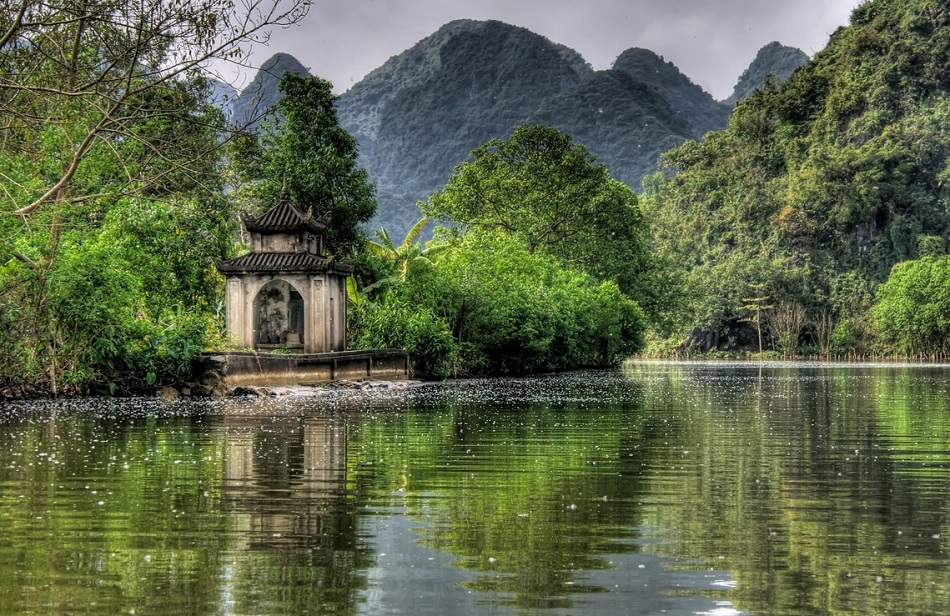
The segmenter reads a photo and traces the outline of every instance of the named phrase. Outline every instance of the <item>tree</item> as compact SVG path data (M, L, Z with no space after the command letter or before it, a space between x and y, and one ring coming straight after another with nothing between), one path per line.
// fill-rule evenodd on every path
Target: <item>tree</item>
M266 39L269 28L294 24L306 14L310 0L137 0L59 0L52 2L1 0L0 17L0 149L24 157L45 155L52 146L59 150L58 164L45 167L43 176L26 183L3 169L5 211L26 218L54 200L74 202L96 198L100 193L92 187L80 191L73 181L97 152L113 156L119 184L136 191L159 181L172 171L199 175L193 166L201 167L208 152L189 152L192 156L181 156L161 133L138 130L152 120L160 122L176 109L167 105L166 94L174 96L180 84L208 70L210 60L241 62L247 50L242 45ZM150 159L167 163L153 167L134 164L141 152L123 147L135 143ZM199 117L190 117L198 125L204 121Z
M245 182L240 194L263 209L276 202L284 185L296 202L302 207L320 210L313 213L332 212L332 220L325 237L331 254L350 256L362 243L365 237L361 225L370 220L376 211L375 186L369 181L366 170L357 166L358 149L355 139L339 125L330 82L314 76L303 76L287 72L282 76L279 88L284 95L262 137L246 134L236 143L235 162L238 178Z
M650 261L642 234L642 224L636 196L629 188L611 179L608 171L583 145L574 143L571 136L546 126L524 125L517 128L507 141L495 139L472 151L472 160L458 165L446 186L421 205L424 212L468 228L502 232L523 241L530 252L542 251L579 265L600 279L615 279L627 294L648 292L647 277Z
M448 244L442 243L434 243L424 247L418 239L428 222L428 217L424 217L415 223L399 246L395 245L385 228L380 229L375 233L380 242L367 241L366 249L369 253L392 262L397 270L399 282L406 282L410 270L414 265L429 266L433 265L431 258L446 248Z
M877 301L871 312L885 343L890 344L890 350L908 354L947 354L950 350L950 257L926 257L896 265L887 281L878 288Z
M763 350L762 328L763 322L763 314L774 307L766 303L770 300L770 296L759 296L757 297L743 298L744 305L741 307L746 311L750 313L749 317L742 320L754 323L756 328L759 354L762 354Z
M306 12L308 0L246 1L214 0L144 0L133 3L104 0L63 0L47 3L25 1L3 4L0 22L0 289L6 296L0 307L0 345L12 350L2 356L17 363L3 375L22 389L55 393L66 388L76 392L103 385L131 387L177 378L207 339L216 291L212 260L228 256L234 209L222 193L221 155L228 131L223 114L208 103L210 60L243 61L243 44L266 39L266 27L295 23Z
M643 347L644 318L641 308L612 281L599 282L581 269L566 266L561 259L541 251L531 252L522 240L497 231L470 231L457 238L438 254L436 268L420 269L403 284L390 286L384 296L368 308L358 346L370 347L381 342L410 349L414 362L445 367L450 361L454 372L466 374L503 374L559 370L595 365L611 365ZM446 334L453 345L443 344Z

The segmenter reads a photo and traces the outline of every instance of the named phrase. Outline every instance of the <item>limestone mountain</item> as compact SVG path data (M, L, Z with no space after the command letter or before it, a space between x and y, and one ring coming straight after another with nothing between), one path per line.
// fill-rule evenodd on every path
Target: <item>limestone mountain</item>
M759 89L770 79L776 85L784 83L793 72L808 62L809 58L803 51L797 48L789 47L773 41L760 49L749 68L741 75L734 89L733 93L726 102L732 104L736 103L746 98Z
M222 110L229 121L234 117L234 105L239 95L237 89L232 85L226 82L218 80L212 80L209 85L208 102Z
M415 204L445 184L455 164L465 159L471 150L492 138L506 138L516 126L524 122L550 97L575 88L594 72L579 54L530 31L494 21L483 22L464 20L450 23L377 69L339 98L340 121L360 142L361 160L378 184L379 220L398 235L420 216Z
M796 345L800 337L828 353L866 353L876 326L868 310L877 300L876 289L908 261L946 256L950 242L950 80L946 64L950 54L950 11L927 0L868 0L853 9L850 25L837 29L824 48L780 85L759 90L736 107L727 129L700 143L688 143L663 155L668 169L644 200L656 251L688 271L682 297L695 301L687 326L695 326L691 340L706 339L700 347L755 345L756 334L749 313L761 309L747 298L766 298L778 311L794 308L798 325L774 335ZM944 292L935 282L919 289L920 306ZM926 319L909 300L908 327Z
M639 191L642 177L656 170L659 156L665 151L695 137L698 130L676 110L657 88L637 80L624 71L608 70L595 73L575 88L563 94L546 99L540 108L528 118L529 122L551 126L572 135L576 141L583 144L605 164L615 178Z
M645 49L633 48L625 51L615 60L613 68L629 75L637 82L647 84L658 92L668 103L676 114L691 126L693 130L691 136L698 139L711 130L719 130L725 127L732 109L731 105L715 101L711 95L695 84L672 63L665 60L653 52Z
M610 71L594 71L579 53L526 29L495 21L460 20L451 22L383 64L337 99L340 123L359 141L360 161L376 184L379 209L373 228L384 226L398 238L420 217L416 204L446 184L454 166L490 138L507 138L518 125L528 122L548 124L575 137L603 161L614 177L639 191L642 177L656 170L661 153L690 139L701 139L706 132L725 128L733 105L716 101L669 62L645 49L630 49L621 54ZM278 100L277 84L284 71L308 73L294 57L279 53L265 62L255 79L235 101L235 122L246 121ZM767 69L769 56L757 60Z
M281 76L286 72L310 75L309 71L292 55L284 53L277 53L263 63L250 84L244 88L233 102L233 122L239 126L247 125L253 129L259 126L262 115L274 106L280 97L278 86Z

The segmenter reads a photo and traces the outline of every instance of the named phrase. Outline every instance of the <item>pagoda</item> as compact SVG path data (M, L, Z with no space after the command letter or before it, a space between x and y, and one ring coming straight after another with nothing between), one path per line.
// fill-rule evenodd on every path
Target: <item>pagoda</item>
M324 255L324 235L331 218L330 213L317 217L294 206L285 190L277 204L259 217L242 216L243 224L250 236L250 253L236 258L217 262L217 269L226 276L227 331L232 344L239 348L252 348L259 351L286 350L310 354L346 350L346 278L353 273L354 265L336 262L333 257Z

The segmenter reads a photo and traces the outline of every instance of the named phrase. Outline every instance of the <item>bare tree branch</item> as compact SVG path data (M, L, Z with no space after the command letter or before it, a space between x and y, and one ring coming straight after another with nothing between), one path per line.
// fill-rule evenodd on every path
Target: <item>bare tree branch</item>
M10 20L0 34L0 143L13 145L22 153L27 146L21 136L59 130L60 142L67 146L62 152L62 172L38 195L34 194L29 203L10 212L21 217L31 216L49 202L64 197L86 158L100 144L121 160L122 150L109 141L136 142L179 173L198 178L186 166L203 162L197 157L173 157L162 154L166 144L134 132L135 123L162 115L168 102L149 93L177 87L175 83L208 72L211 59L240 63L247 53L246 45L268 39L270 29L296 24L307 12L312 0L61 0L53 3L41 0L0 0L0 7L9 9ZM149 178L141 178L120 160L128 182L150 183ZM168 168L156 169L159 176L168 175Z

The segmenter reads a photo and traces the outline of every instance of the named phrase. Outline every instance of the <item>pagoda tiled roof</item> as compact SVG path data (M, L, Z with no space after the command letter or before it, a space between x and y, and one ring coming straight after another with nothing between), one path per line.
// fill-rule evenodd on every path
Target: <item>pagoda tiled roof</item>
M232 273L277 273L300 272L332 272L342 274L351 274L354 270L354 265L347 263L336 262L333 258L322 257L308 253L293 253L276 252L272 253L250 253L234 259L216 262L218 270L225 274Z
M284 197L275 206L260 216L256 217L244 217L244 226L249 232L270 233L291 233L309 231L315 233L320 233L324 232L330 220L330 212L319 217L315 217L312 213L305 213L293 205L289 199Z

